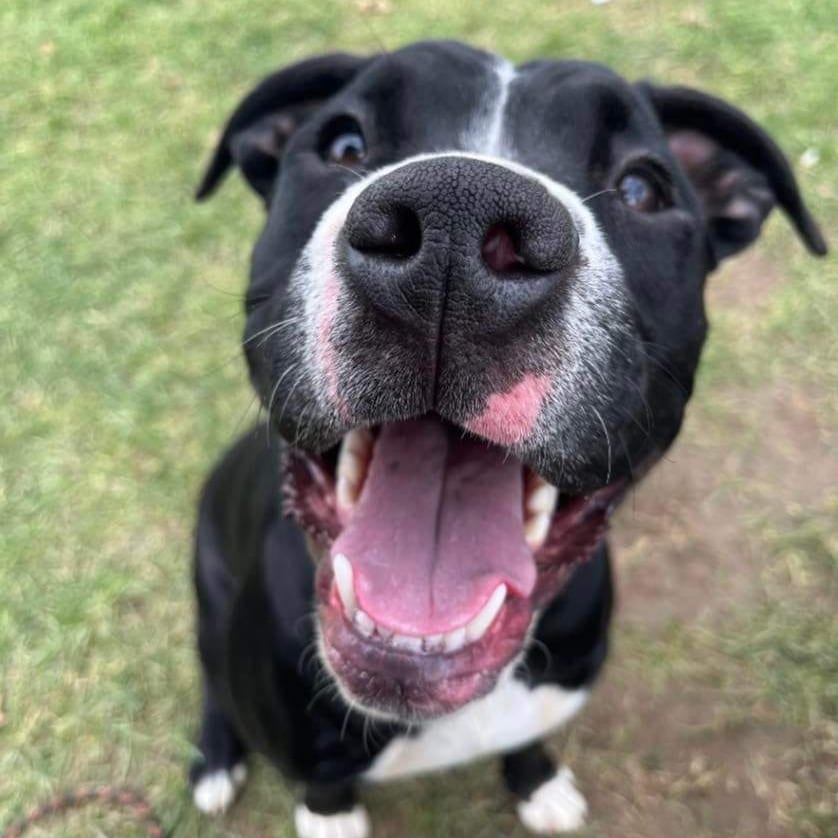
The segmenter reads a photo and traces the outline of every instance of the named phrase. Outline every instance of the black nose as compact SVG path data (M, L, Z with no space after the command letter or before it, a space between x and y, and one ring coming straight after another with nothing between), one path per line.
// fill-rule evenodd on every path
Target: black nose
M488 332L493 326L510 325L539 305L553 291L578 260L578 234L568 209L539 182L496 164L473 159L450 156L407 164L373 182L353 203L345 222L342 267L347 284L376 309L399 320L413 323L438 317L448 296L457 297L464 305L469 298Z

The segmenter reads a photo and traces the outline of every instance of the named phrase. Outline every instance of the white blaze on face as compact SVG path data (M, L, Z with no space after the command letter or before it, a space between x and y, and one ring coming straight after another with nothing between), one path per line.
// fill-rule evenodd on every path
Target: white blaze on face
M500 157L507 153L506 140L504 130L505 114L511 87L516 75L515 67L508 61L501 59L495 65L493 75L494 84L481 106L477 117L462 138L462 148L467 151Z

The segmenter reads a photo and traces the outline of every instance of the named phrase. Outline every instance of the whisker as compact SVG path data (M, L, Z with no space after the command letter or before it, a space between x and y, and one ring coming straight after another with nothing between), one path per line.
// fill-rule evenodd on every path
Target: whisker
M552 655L549 649L544 642L540 641L537 637L533 636L530 641L532 647L539 650L544 657L545 665L544 671L546 672L549 668L552 662ZM526 665L525 659L522 664Z
M342 742L345 736L349 719L353 709L351 705L347 705L347 711L344 718L339 737Z
M686 387L680 382L671 369L663 360L653 355L647 351L647 346L661 346L661 345L643 341L638 345L646 360L655 365L669 378L678 389L683 396L688 397L689 395Z
M365 169L356 170L342 164L332 163L332 165L336 167L344 170L357 177L358 179L363 180L367 173Z
M312 666L317 664L318 647L316 639L312 639L309 643L306 644L300 654L297 665L297 672L302 677ZM300 620L310 617L313 618L313 615L307 615Z
M277 418L277 423L280 424L291 399L296 389L303 381L305 377L306 370L303 368L288 393ZM268 420L270 424L270 407L269 405Z
M336 688L332 683L327 683L315 691L315 692L311 700L306 707L306 713L311 712L316 702L330 692L336 693Z
M627 412L630 419L643 433L647 440L651 435L652 429L654 425L654 419L647 399L641 387L630 378L628 381L637 393L643 407L646 419L646 427L643 426L633 412Z
M261 336L266 334L265 341L273 334L291 325L297 325L298 319L294 316L282 320L271 324L259 330L240 343L244 348L251 342Z
M612 463L612 447L609 432L600 412L597 408L592 407L593 412L595 413L603 429L607 444L608 456L608 464L606 480L606 484L610 483L611 479Z
M581 200L581 203L585 203L588 201L605 194L617 192L617 188L607 188L591 194Z
M266 428L266 440L269 440L271 420L271 410L279 388L282 382L287 375L299 367L299 363L292 363L282 374L277 381L272 391L268 402Z
M366 754L370 755L369 747L367 741L367 735L370 717L366 715L363 717L362 734L362 745Z

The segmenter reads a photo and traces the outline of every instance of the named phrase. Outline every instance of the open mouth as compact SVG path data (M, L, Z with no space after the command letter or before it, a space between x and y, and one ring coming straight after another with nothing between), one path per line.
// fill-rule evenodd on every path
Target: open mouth
M349 431L338 448L317 457L292 448L288 453L284 503L318 548L317 589L321 652L347 697L371 711L402 718L427 718L454 710L490 690L503 668L521 653L534 613L560 590L574 564L588 557L600 538L624 485L614 483L584 497L562 493L500 447L491 445L430 414L420 418Z

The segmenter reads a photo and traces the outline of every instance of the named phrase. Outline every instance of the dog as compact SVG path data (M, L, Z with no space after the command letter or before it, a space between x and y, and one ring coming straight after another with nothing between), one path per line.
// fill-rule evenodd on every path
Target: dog
M300 838L367 836L371 825L357 792L366 783L406 777L497 753L522 823L545 835L582 826L587 809L569 768L556 766L541 742L581 709L606 657L613 591L606 531L609 514L674 441L682 422L707 329L702 297L706 275L755 240L770 209L779 204L811 252L822 256L827 245L802 201L790 165L767 133L733 106L698 90L627 81L603 66L585 61L540 60L515 66L496 56L455 42L427 42L369 57L333 53L303 61L268 76L242 100L225 127L196 196L206 199L233 166L262 200L267 221L252 253L243 342L249 373L268 420L234 444L205 484L199 507L195 565L203 703L198 762L190 771L194 802L206 814L225 811L245 781L247 752L260 752L301 788L294 821Z

